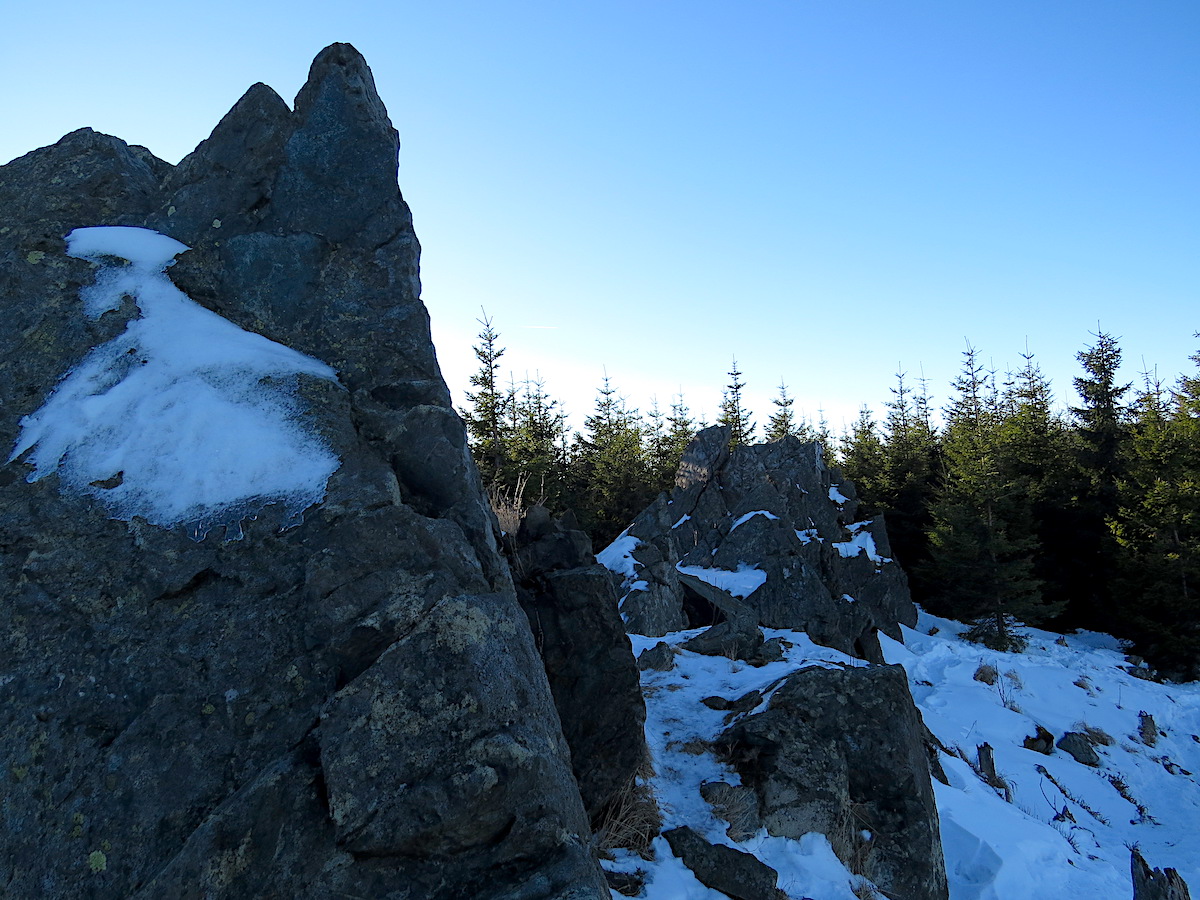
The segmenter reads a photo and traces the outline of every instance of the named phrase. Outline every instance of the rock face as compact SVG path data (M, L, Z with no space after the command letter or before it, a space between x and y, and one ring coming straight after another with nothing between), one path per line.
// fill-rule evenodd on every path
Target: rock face
M902 570L892 561L882 520L858 520L854 486L824 464L819 445L788 438L775 443L729 449L729 428L715 426L701 432L684 455L672 493L661 497L638 517L614 547L625 549L622 612L630 632L656 636L683 628L726 623L727 640L740 646L754 643L753 629L760 626L806 630L814 640L864 659L880 660L876 629L899 638L898 624L915 625L916 615ZM766 577L759 586L737 584L753 568Z
M841 862L897 900L945 900L948 891L930 772L937 756L927 751L928 736L901 668L884 665L877 631L901 639L900 625L917 624L904 573L891 559L883 521L858 519L854 486L824 464L819 446L790 438L769 444L729 449L730 429L715 426L699 433L682 458L673 492L656 500L599 558L621 581L623 615L630 631L653 636L684 629L705 628L680 645L683 650L744 660L759 666L784 657L782 637L764 640L763 627L804 631L812 640L864 661L862 665L838 669L815 666L795 671L764 691L755 690L736 700L718 696L701 700L708 708L727 711L729 725L716 741L717 754L740 775L740 786L718 781L702 784L701 795L728 824L727 836L740 841L764 828L772 835L798 840L810 831L825 834ZM733 862L709 859L696 866L684 856L701 881Z
M719 742L724 756L758 797L758 820L773 835L798 839L810 831L825 833L838 856L856 873L864 875L895 900L945 900L947 884L942 855L938 816L923 746L924 726L909 693L905 675L899 667L879 665L841 670L810 668L793 673L772 695L766 710L743 718L724 733Z
M88 263L64 256L63 237L75 228L107 224L153 228L190 246L168 274L190 298L242 326L335 368L340 383L300 376L297 389L307 417L340 460L322 501L287 531L269 505L238 540L223 540L219 528L198 544L183 529L114 521L94 500L62 493L54 475L31 484L21 456L0 468L0 768L8 779L0 817L0 884L12 897L163 897L596 898L607 894L588 848L589 828L542 665L496 541L493 521L436 361L419 292L417 239L396 182L397 140L365 62L349 45L333 45L318 56L292 110L263 84L252 87L193 154L173 168L145 150L85 129L0 168L0 360L0 438L13 448L21 424L77 360L127 327L137 311L129 304L91 320L81 315L79 289L93 278Z
M590 820L597 829L647 763L649 755L643 728L646 716L637 664L617 610L616 596L607 571L596 562L588 536L576 527L571 513L555 521L544 507L534 506L527 512L512 547L514 581L543 662L571 753L572 764Z
M1148 865L1136 846L1131 851L1131 870L1133 882L1133 900L1190 900L1190 892L1186 883L1172 867L1164 870L1153 869Z

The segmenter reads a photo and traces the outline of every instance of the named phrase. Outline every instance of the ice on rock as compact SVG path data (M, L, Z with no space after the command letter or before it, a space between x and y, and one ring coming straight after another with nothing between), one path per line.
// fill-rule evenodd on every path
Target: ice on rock
M128 521L137 516L163 528L189 523L199 539L211 524L226 524L231 535L240 534L240 521L272 503L280 503L292 517L323 499L328 479L341 463L305 418L296 390L301 375L337 382L336 373L324 363L239 327L192 301L170 281L164 271L187 246L150 229L128 227L78 228L67 237L68 255L99 264L96 282L80 291L84 313L93 319L119 307L124 297L132 297L140 312L119 336L91 350L60 382L40 409L21 420L21 430L9 461L28 453L32 482L57 472L63 492L94 497L117 519Z

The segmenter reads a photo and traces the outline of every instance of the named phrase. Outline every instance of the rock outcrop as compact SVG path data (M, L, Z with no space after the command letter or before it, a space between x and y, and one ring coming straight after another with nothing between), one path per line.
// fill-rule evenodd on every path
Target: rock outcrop
M662 496L640 515L603 557L622 577L622 612L630 632L655 636L683 628L725 623L730 644L754 644L751 629L762 626L805 630L816 641L862 658L881 661L876 630L899 638L899 624L915 625L916 615L902 570L892 561L882 518L859 520L853 485L823 463L820 446L791 437L773 443L729 449L729 428L715 426L701 432L684 455L672 493Z
M864 875L895 900L935 900L948 896L937 812L924 746L924 725L908 691L907 680L900 667L875 665L841 670L808 667L791 675L772 695L766 709L742 718L720 737L721 753L756 795L758 820L770 834L797 839L810 831L825 834L839 857L856 874Z
M1186 883L1174 868L1152 869L1135 846L1131 850L1131 871L1133 883L1133 900L1190 900L1191 895Z
M543 506L533 506L524 516L518 534L511 540L513 573L519 600L528 617L571 752L572 764L590 820L598 830L646 767L649 754L643 729L646 713L637 664L617 610L616 596L607 571L596 562L589 537L578 528L570 512L555 520Z
M728 712L727 727L714 743L719 757L739 774L740 784L712 780L700 786L701 795L727 824L726 836L741 841L765 828L770 835L797 840L812 832L824 834L845 866L898 900L945 900L948 890L931 775L936 760L902 668L884 665L878 631L901 640L900 624L915 625L916 615L902 570L892 561L882 519L859 519L853 485L825 465L819 445L788 438L774 443L729 449L730 429L715 426L701 432L683 455L674 490L654 503L599 557L621 582L623 616L630 631L648 636L704 628L677 646L684 651L727 656L759 667L784 658L784 637L765 638L762 628L788 629L864 662L841 669L817 665L796 670L766 688L735 699L723 696L701 698L705 707ZM698 844L677 834L671 844L704 883L709 873L731 866L737 851L723 847L694 864ZM646 668L659 668L658 660L647 657Z
M607 894L589 848L589 828L543 667L496 540L494 524L434 354L418 281L419 246L396 181L397 139L365 63L352 47L338 43L319 54L292 110L263 84L252 87L194 153L173 168L139 147L84 129L0 168L0 360L0 440L14 447L22 424L77 361L135 321L137 308L128 302L93 319L83 315L79 290L93 279L88 262L65 256L63 237L79 227L120 225L154 229L189 246L169 275L190 298L234 323L331 366L338 380L298 376L290 412L312 427L340 462L318 503L295 528L269 503L243 522L225 521L197 544L184 528L114 520L101 501L63 491L57 475L30 482L24 454L0 468L0 767L8 781L0 817L0 893L30 897L163 897L596 898Z

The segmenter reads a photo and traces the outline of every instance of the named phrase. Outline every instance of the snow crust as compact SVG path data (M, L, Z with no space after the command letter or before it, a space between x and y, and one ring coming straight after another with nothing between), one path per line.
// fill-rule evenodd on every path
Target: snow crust
M832 545L843 558L851 558L864 552L872 562L878 565L892 562L891 558L882 557L877 550L873 535L863 527L869 523L855 523L847 527L852 535L850 541L840 542L834 542Z
M849 499L840 493L837 485L832 485L829 490L828 495L830 500L839 505L846 503Z
M802 544L808 544L814 539L819 542L823 540L820 536L816 528L808 529L795 531L796 537L800 540Z
M695 566L676 565L677 571L696 577L705 582L721 589L738 599L747 597L764 584L767 578L766 572L746 563L739 563L738 568L733 570Z
M934 781L952 900L996 900L1040 896L1085 897L1125 900L1132 895L1128 847L1136 843L1151 866L1176 868L1191 886L1200 882L1200 737L1200 684L1166 685L1135 678L1111 637L1089 633L1065 636L1024 628L1030 643L1025 653L999 653L961 639L962 625L922 613L916 629L903 628L904 644L879 635L886 660L904 666L924 721L943 744L966 757L940 755L950 786ZM1100 743L1093 744L1101 767L1085 766L1059 748L1047 756L1022 746L1040 724L1055 736L1092 729ZM986 742L993 748L996 770L1010 787L1011 803L976 774L978 746ZM1150 713L1162 733L1151 747L1138 732L1141 712ZM998 671L994 686L975 680L974 673L985 663Z
M622 532L611 544L595 555L597 562L614 573L621 575L628 579L632 579L635 575L637 563L633 556L634 552L640 544L640 540L627 532Z
M1027 653L996 653L960 637L966 626L922 613L916 629L903 628L904 644L879 635L886 659L903 666L924 721L950 753L938 754L950 785L934 781L951 900L1012 900L1035 897L1086 897L1095 900L1127 900L1132 895L1128 846L1137 843L1151 866L1176 868L1192 886L1200 881L1200 684L1159 684L1134 677L1112 637L1087 633L1064 636L1027 628ZM635 656L663 639L676 650L674 670L641 673L647 708L646 732L655 774L649 781L662 813L664 830L687 823L711 841L752 853L779 873L778 886L792 899L847 900L868 894L863 878L850 873L834 855L824 835L810 833L797 842L760 833L735 843L699 792L706 780L739 784L739 777L706 748L727 725L724 713L702 705L710 695L735 700L756 689L765 695L760 711L788 674L806 666L863 666L867 664L811 641L805 633L763 628L765 637L785 640L784 659L759 667L682 650L681 645L704 629L681 631L660 638L629 634ZM654 842L652 860L625 851L603 864L607 869L643 872L646 900L728 900L700 884L661 838ZM1058 748L1048 756L1022 747L1039 724L1057 737L1088 726L1113 740L1095 745L1101 768L1086 767ZM997 771L1009 785L1011 800L981 779L971 762L984 741L993 746ZM1152 715L1161 733L1152 747L1142 741L1138 727L1142 711ZM975 672L985 663L998 670L995 686L974 679Z
M96 282L80 291L84 314L94 319L132 299L140 312L117 337L91 350L60 382L39 410L21 420L21 430L9 461L27 454L33 482L57 472L63 493L89 496L100 502L113 518L129 521L136 516L162 528L187 523L199 539L216 523L240 533L239 521L277 502L295 520L304 509L323 500L328 479L341 463L308 421L296 394L300 375L336 382L336 373L326 364L238 326L195 303L171 283L164 271L187 246L149 229L108 226L77 229L67 236L68 255L98 263Z
M730 527L730 533L734 530L751 519L756 516L762 516L771 520L778 520L778 516L766 510L756 510L745 514L738 518Z

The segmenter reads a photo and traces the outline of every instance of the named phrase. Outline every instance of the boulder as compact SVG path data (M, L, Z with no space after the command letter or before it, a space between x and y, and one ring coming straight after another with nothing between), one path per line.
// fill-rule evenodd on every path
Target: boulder
M1057 747L1070 755L1079 763L1092 767L1100 767L1100 759L1087 735L1079 732L1067 732L1056 743Z
M770 444L729 448L729 428L718 425L700 432L683 456L672 493L661 497L639 516L611 549L625 548L634 571L623 570L621 612L631 632L658 636L684 627L724 626L721 641L739 644L739 655L753 654L752 629L758 626L804 630L815 640L861 658L882 662L876 629L899 639L899 624L915 625L916 615L902 570L891 560L883 520L859 520L853 485L824 463L820 446L790 437Z
M138 304L125 300L89 319L80 291L95 279L90 262L65 255L64 237L75 228L116 225L153 229L188 246L168 273L175 286L201 306L336 373L335 377L292 376L283 413L313 433L338 463L319 502L297 517L266 499L220 521L157 525L139 516L116 519L102 492L122 485L121 470L80 493L57 473L35 480L27 451L0 467L0 649L7 700L0 712L0 770L15 774L0 811L0 881L14 897L186 897L597 898L607 895L542 661L497 544L497 530L436 360L419 291L419 246L396 180L397 140L366 63L350 45L335 44L318 55L292 110L266 86L253 86L194 153L173 168L142 149L85 129L0 168L0 360L0 438L10 450L64 373L138 322Z
M1154 747L1157 743L1160 732L1152 715L1144 711L1139 711L1138 715L1139 717L1138 736L1143 743L1150 747Z
M1024 748L1046 755L1052 755L1055 744L1055 739L1053 734L1040 725L1035 725L1036 730L1034 735L1026 736L1023 741Z
M669 644L664 641L660 641L652 647L643 650L636 660L639 670L669 671L675 667L674 651Z
M532 629L571 753L572 765L589 818L597 829L650 758L643 731L646 714L638 667L618 612L615 592L607 571L596 562L588 536L578 528L570 512L555 521L541 505L528 511L514 540L509 543L518 598Z
M776 887L778 873L752 855L728 846L711 844L689 826L681 826L662 833L675 856L682 860L702 884L735 900L786 900L786 894Z
M754 836L762 826L759 819L757 796L751 788L741 785L734 785L720 781L706 782L701 785L701 795L713 808L714 813L727 823L726 834L732 841L741 842Z
M720 752L757 796L758 818L771 834L796 839L813 830L827 836L836 854L854 873L865 876L894 900L928 900L947 897L947 884L942 855L938 819L925 752L923 723L908 691L906 678L900 666L873 666L843 669L807 668L792 674L771 696L767 709L746 716L727 729L718 740Z

